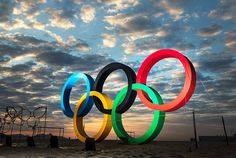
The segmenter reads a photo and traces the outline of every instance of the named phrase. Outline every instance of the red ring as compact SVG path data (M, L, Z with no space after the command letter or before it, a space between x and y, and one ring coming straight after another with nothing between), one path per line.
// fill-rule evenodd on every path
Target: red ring
M177 98L168 103L160 105L151 103L148 98L143 91L139 90L138 91L138 95L141 101L148 107L155 110L159 110L161 111L168 112L176 110L185 105L191 97L194 92L196 84L196 73L194 67L188 58L183 55L177 51L175 50L167 49L163 49L155 52L146 58L140 68L138 72L136 81L137 83L146 84L147 76L152 67L159 61L165 58L175 58L177 59L183 64L185 71L186 76L184 85L179 95Z

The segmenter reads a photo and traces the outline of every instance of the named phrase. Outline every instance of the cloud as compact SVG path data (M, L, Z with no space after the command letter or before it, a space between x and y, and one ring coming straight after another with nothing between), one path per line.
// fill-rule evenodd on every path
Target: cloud
M105 33L101 35L103 39L103 46L113 48L111 47L115 47L116 43L116 37L113 35L107 34Z
M80 12L80 16L83 22L88 23L89 23L95 18L95 14L96 12L95 8L89 5L83 5L81 8Z
M124 52L127 54L133 55L137 54L139 55L143 55L147 56L145 55L150 54L152 53L160 48L160 41L157 39L147 39L140 41L123 43L122 46L124 48Z
M47 63L45 64L60 66L67 66L75 64L79 58L66 53L60 52L48 52L40 54L37 57L38 60Z
M97 69L101 65L103 65L102 62L104 63L108 63L108 61L112 61L111 59L107 58L104 56L96 54L94 55L89 54L85 54L81 56L77 56L71 55L68 53L60 52L56 52L49 52L41 53L35 58L39 61L48 65L53 66L60 67L67 66L71 67L70 70L73 70L88 71ZM90 65L88 68L88 64Z
M123 48L124 46L124 52L127 54L135 54L136 52L136 47L135 43L131 42L127 43L123 43L122 46Z
M39 11L42 4L44 4L48 1L46 0L30 1L26 0L22 0L20 1L16 1L17 3L18 4L14 7L13 12L14 15L17 15L26 17L26 19L31 20L33 19L40 14L40 11Z
M200 45L200 49L205 50L210 49L212 46L214 42L214 40L207 38L208 39L203 39Z
M223 52L220 54L213 54L207 55L209 56L204 59L202 59L199 63L199 68L203 71L209 71L215 73L225 72L231 69L234 64L236 64L235 61L235 60L230 53L223 53ZM210 59L212 60L209 60Z
M75 25L69 18L65 18L61 15L63 15L63 10L57 9L58 10L53 10L49 9L51 10L47 10L48 14L51 15L50 20L49 18L50 24L52 27L56 27L66 29L74 28L75 26Z
M18 29L29 29L29 27L23 20L19 19L13 19L15 20L10 20L6 22L2 22L2 24L0 21L0 27L7 31L10 31Z
M46 29L46 25L40 22L35 19L31 19L30 22L31 23L28 23L23 20L15 18L16 19L12 19L6 22L0 22L0 27L5 31L14 31L22 29L33 30L39 30L44 32L54 39L58 42L60 43L64 43L63 38L57 34L51 31Z
M36 55L33 53L26 53L28 54L19 55L13 58L12 58L7 62L6 62L5 66L11 67L14 66L21 64L22 64L32 61L33 59Z
M225 46L231 50L234 51L236 50L236 30L231 30L233 31L226 32L224 33L225 37Z
M113 16L105 16L105 17L104 21L108 23L109 24L114 27L119 25L123 25L121 24L125 23L125 19L126 15L119 13Z
M235 57L229 52L221 52L223 53L215 54L210 54L206 56L205 55L205 59L200 60L198 64L199 64L199 68L197 68L197 72L202 74L198 80L198 86L196 92L200 98L199 102L203 102L205 103L200 103L205 105L206 109L204 109L204 113L208 113L209 114L213 113L218 114L226 112L227 112L230 108L232 112L236 110L234 105L235 99L235 84L233 84L235 81ZM200 104L196 102L197 96L196 98L192 100L197 103L196 104L200 105ZM202 107L198 107L199 109Z
M0 22L4 22L8 21L10 16L13 11L14 5L15 7L15 2L12 0L1 0L0 5Z
M64 43L64 41L62 37L55 33L51 31L46 29L46 25L40 22L35 19L31 19L29 23L23 20L15 18L16 19L12 19L6 22L0 22L0 27L5 31L14 31L22 29L33 30L39 30L44 32L50 36L50 37L54 39L58 42L60 43ZM73 27L68 25L70 24L64 26L66 26L65 28L67 29L71 27ZM54 20L53 24L55 22ZM60 24L59 28L61 26ZM59 21L62 22L64 21ZM64 30L64 27L63 28Z
M155 21L147 16L141 15L132 15L128 16L124 14L118 14L114 16L106 16L104 21L111 25L113 27L118 27L117 31L118 35L126 36L133 40L137 40L136 39L148 37L155 33L160 24L158 21Z
M37 39L33 37L27 36L25 36L21 34L17 34L13 35L8 35L0 36L1 41L0 42L0 55L3 56L9 55L12 58L18 57L22 54L27 55L25 54L32 55L30 54L36 55L41 53L54 52L58 52L55 50L61 50L67 52L80 51L78 52L88 51L90 50L90 46L84 41L76 38L70 39L69 38L68 43L64 43L50 42L42 40Z
M178 49L176 50L183 52L181 51L186 51L195 49L196 48L194 44L189 42L183 41L178 41L180 42L176 42L175 45L171 46L176 49Z
M210 11L208 15L210 17L219 19L224 20L231 20L235 22L236 22L236 16L235 18L236 12L236 1L232 0L221 0L217 8Z
M160 8L164 8L169 15L175 20L179 20L183 17L182 14L184 13L184 9L177 5L178 4L182 2L180 1L176 1L172 2L174 1L164 0L160 0L162 1L154 1L154 4Z
M82 71L95 78L100 70L107 64L114 61L110 52L117 51L121 53L115 54L116 60L121 61L133 68L137 72L144 58L158 49L171 48L178 50L192 60L197 72L197 85L195 93L188 104L167 118L167 132L175 130L179 126L184 129L189 124L190 112L194 109L199 115L198 119L207 125L209 116L217 116L222 115L235 116L236 89L235 84L235 64L236 58L234 53L235 47L235 31L232 27L235 20L235 2L222 0L218 2L199 2L203 7L199 8L194 2L183 0L162 0L158 1L154 0L147 1L143 0L113 0L99 0L91 2L78 0L57 0L51 1L41 0L37 1L21 0L5 1L0 2L0 90L0 98L3 105L20 105L31 108L42 105L48 106L48 125L59 126L65 125L68 133L73 133L73 126L71 120L61 115L60 103L60 92L65 81L73 72ZM149 73L147 84L159 91L165 102L169 102L178 95L183 85L185 75L181 64L172 60L166 60L155 65ZM104 92L114 99L121 88L127 85L126 76L121 72L116 71L109 76L104 86ZM147 110L137 99L135 105L128 114L124 114L125 120L129 118L127 131L133 122L140 120L135 116L142 115L147 118L140 126L145 125L151 118ZM77 100L84 92L85 88L83 80L73 88L71 99L73 105ZM95 108L90 112L88 122L93 124L92 129L101 113ZM198 29L199 20L203 22L203 28ZM174 133L170 133L173 137L177 137ZM181 135L181 139L188 136ZM182 116L188 117L185 121ZM141 133L143 128L136 132ZM209 121L212 124L216 121Z
M222 27L220 25L216 24L212 24L207 27L203 28L201 28L197 33L198 35L202 37L216 36L220 34L222 31Z
M81 4L81 0L73 0L75 4Z
M125 0L127 1L121 0L97 0L98 2L106 4L108 7L109 5L109 9L106 11L109 13L115 13L121 10L124 10L130 7L134 7L138 5L139 4L139 0Z
M125 52L127 53L134 50L135 45L134 41L153 37L153 39L157 37L162 44L165 43L165 47L169 47L174 48L175 45L182 50L186 50L193 49L194 45L190 41L186 42L180 34L190 31L189 26L184 26L179 22L175 20L174 24L170 23L161 22L161 18L159 16L164 16L162 14L156 17L155 15L159 13L161 9L161 7L159 11L154 7L158 7L158 3L152 2L152 9L148 10L137 9L130 13L118 13L114 15L105 16L104 21L110 25L105 27L109 30L115 30L118 37L121 36L125 37L125 41L122 46L126 48ZM181 44L180 41L184 43L185 44ZM175 43L180 42L177 44Z
M35 19L33 19L32 19L30 24L29 22L29 26L33 28L38 30L42 30L45 31L45 26L46 28L45 24L40 22Z
M39 52L44 52L53 51L55 46L59 47L64 50L67 51L79 51L81 52L88 51L91 49L89 45L84 41L80 39L70 36L69 37L67 41L68 42L49 42L42 40L37 39L33 37L27 36L25 36L21 34L17 34L13 35L10 35L0 36L0 39L2 39L2 41L8 41L9 44L2 44L2 46L0 41L1 48L0 46L0 55L2 52L3 56L5 52L12 53L11 55L16 55L20 53L18 52L26 52L30 53L34 52L35 54L35 50ZM15 44L16 42L17 44L17 45Z
M148 35L146 35L147 37L135 39L130 38L131 35L126 37L128 42L124 42L122 45L126 54L147 55L151 53L164 47L166 48L176 49L179 51L186 51L193 50L196 48L195 44L194 44L190 41L185 40L181 35L188 31L189 30L185 27L180 27L178 24L174 25L165 24L157 28L152 28L154 29L149 31L151 32L154 31Z
M80 39L73 37L75 36L70 35L69 37L68 35L68 40L65 42L63 42L63 45L68 47L68 48L72 50L83 51L87 52L87 51L91 50L90 46L84 41Z
M155 1L157 0L152 0L149 12L153 13L150 15L153 15L157 17L163 16L163 15L167 14L168 18L170 18L175 22L188 17L191 15L185 14L184 6L188 6L187 5L189 2L185 0L176 0L172 1L168 0L163 0ZM155 12L154 12L150 10L155 10Z
M127 20L125 23L121 24L119 25L121 25L121 29L119 31L120 34L124 34L131 33L129 34L136 33L142 33L142 32L146 34L150 31L153 31L153 28L158 27L158 24L160 23L151 20L146 16L136 16L134 17L133 17Z
M63 115L62 111L60 110L54 110L53 112L52 110L52 115L61 115L59 116Z
M1 73L0 82L0 98L4 104L0 106L11 105L15 106L19 105L33 109L33 108L41 105L48 106L48 111L58 111L48 114L49 121L57 119L55 115L60 111L60 106L59 98L62 85L71 73L77 71L82 71L92 75L99 69L108 63L112 62L114 60L104 55L94 54L77 54L77 56L71 55L70 52L76 49L73 45L70 47L67 45L60 45L54 42L50 42L18 34L14 35L5 35L4 37L0 36L0 69ZM60 121L60 126L69 121L65 119ZM69 39L76 43L77 41L71 37L73 39ZM76 93L75 99L78 99L78 94ZM84 93L81 89L79 93ZM15 64L8 64L13 63Z
M159 6L159 2L153 1L151 1L149 11L144 8L140 8L139 5L133 8L131 12L120 12L116 14L110 15L105 16L104 21L109 25L105 27L105 28L109 30L115 30L117 35L119 36L123 36L130 41L135 41L135 40L147 38L152 36L164 37L168 35L169 34L168 30L164 30L167 28L168 23L163 23L163 20L162 23L160 18L164 16L163 12L163 8ZM162 30L160 29L163 28Z

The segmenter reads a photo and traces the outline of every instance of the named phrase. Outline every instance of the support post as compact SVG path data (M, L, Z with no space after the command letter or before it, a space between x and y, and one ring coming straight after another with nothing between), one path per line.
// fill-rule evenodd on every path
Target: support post
M46 109L44 110L46 110L45 114L44 127L44 137L46 133L46 127L47 115L47 106Z
M85 143L85 151L96 151L96 149L95 140L92 138L86 138Z
M198 148L197 135L196 125L195 118L195 112L193 110L193 121L194 131L195 143L195 147Z
M225 136L227 144L228 146L229 144L229 142L227 133L224 120L224 117L222 115L222 120L224 131Z
M6 135L5 138L5 146L10 147L12 147L12 136L10 135Z

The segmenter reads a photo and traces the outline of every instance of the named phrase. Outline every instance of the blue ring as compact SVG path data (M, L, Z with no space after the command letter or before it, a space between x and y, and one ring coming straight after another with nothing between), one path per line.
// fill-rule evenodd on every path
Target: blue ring
M62 89L61 96L61 107L64 114L68 117L73 118L74 114L70 106L69 99L70 101L70 94L73 86L81 79L85 80L86 86L86 95L89 96L90 91L91 91L94 84L94 82L93 78L89 75L79 72L75 72L68 78L64 85ZM82 106L76 115L82 117L88 114L88 113L91 109L94 103L92 97L86 97L86 98Z

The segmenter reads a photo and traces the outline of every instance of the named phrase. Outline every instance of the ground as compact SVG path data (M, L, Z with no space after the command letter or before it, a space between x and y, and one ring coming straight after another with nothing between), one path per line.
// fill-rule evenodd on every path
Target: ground
M68 158L89 157L131 157L129 158L138 157L145 157L168 158L221 158L236 158L236 144L231 143L228 147L225 143L199 143L199 149L195 149L193 144L191 144L188 142L152 142L147 144L141 145L126 145L120 142L116 141L103 141L102 143L96 144L97 151L84 151L84 144L78 143L74 141L70 143L65 143L59 148L55 149L44 147L10 147L0 147L0 158L60 158L64 157Z

